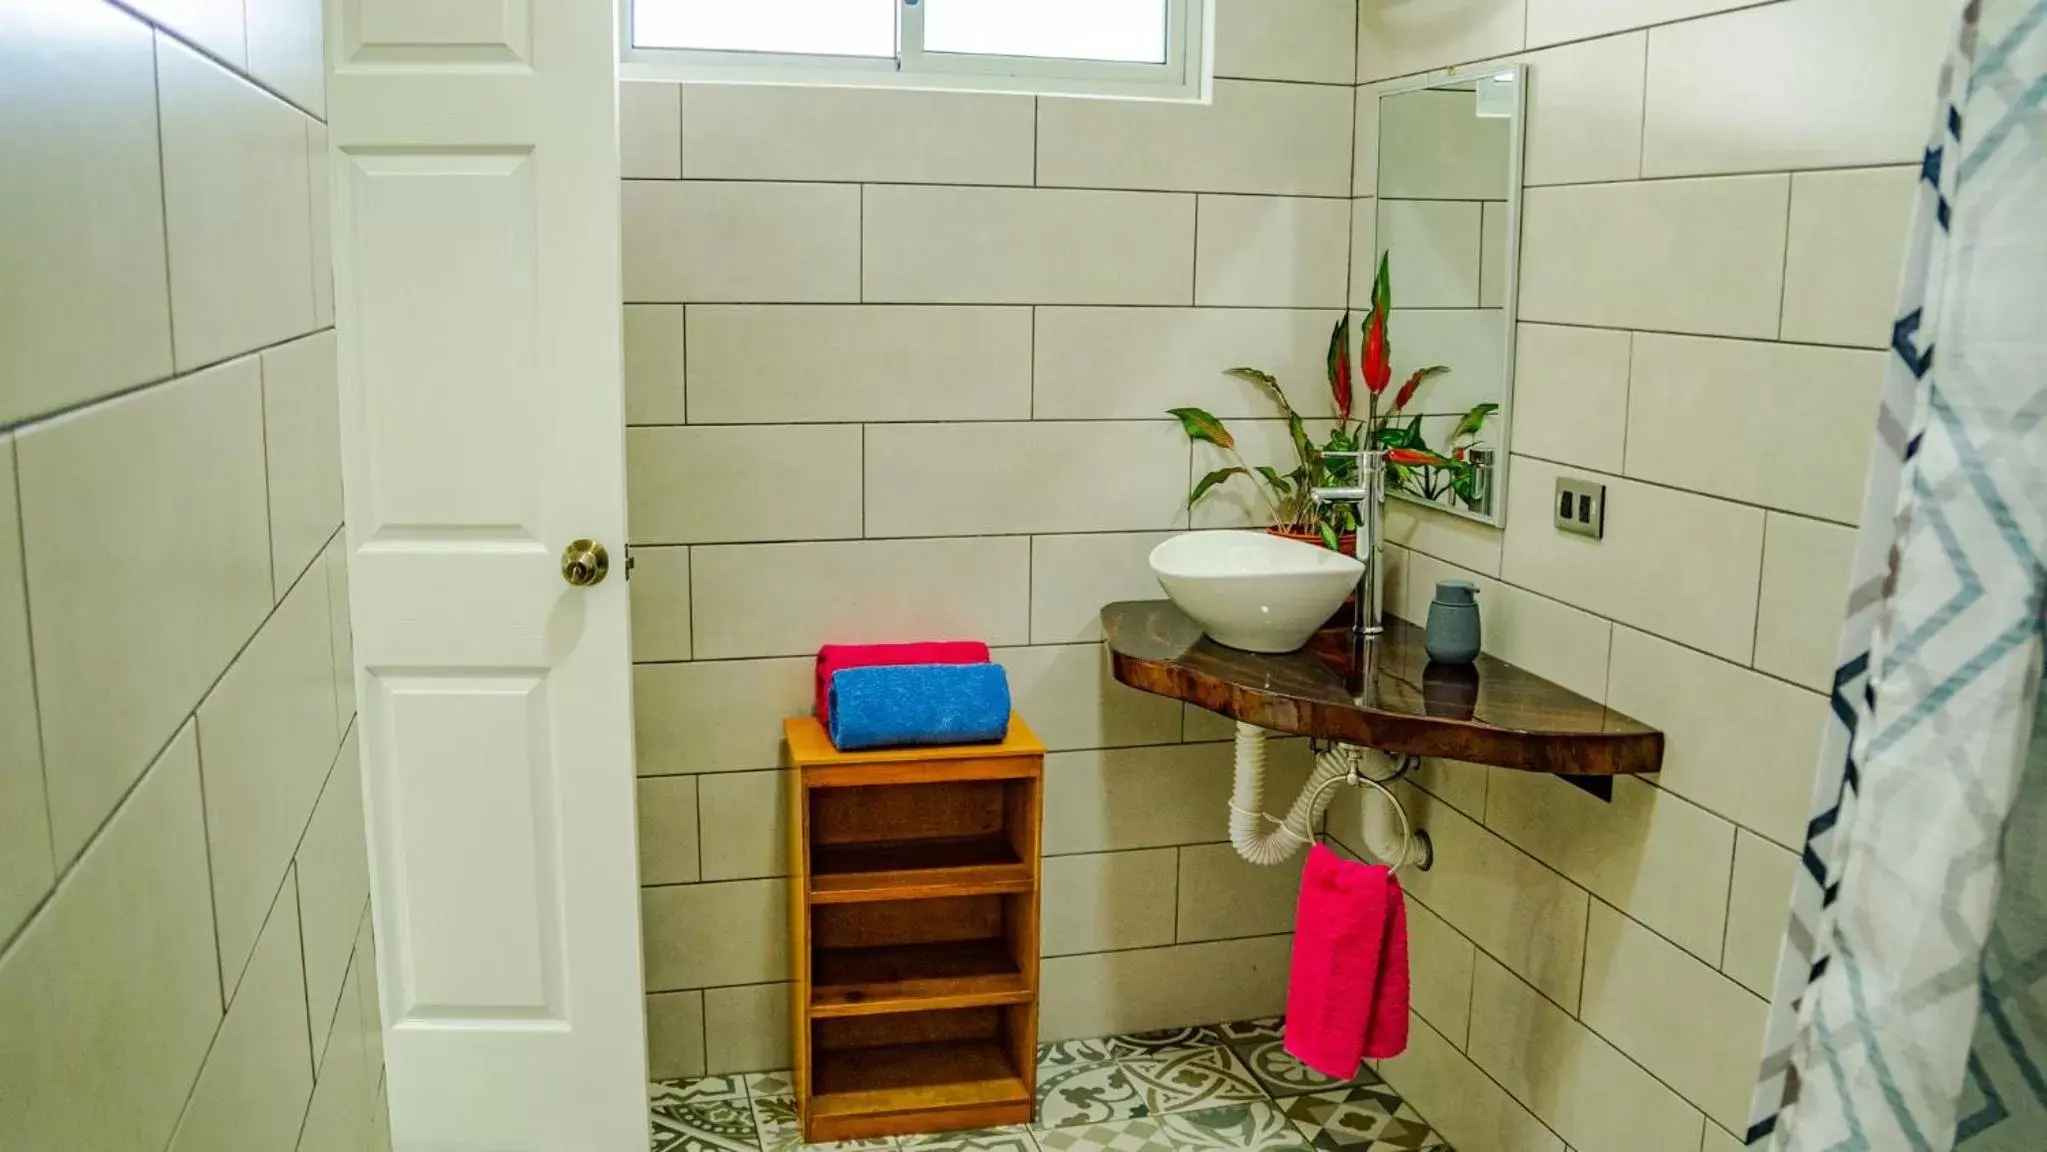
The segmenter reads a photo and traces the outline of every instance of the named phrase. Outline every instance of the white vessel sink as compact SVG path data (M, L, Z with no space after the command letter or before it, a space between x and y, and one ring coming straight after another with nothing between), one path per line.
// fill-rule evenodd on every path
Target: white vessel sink
M1356 588L1364 566L1359 560L1310 544L1256 532L1218 530L1186 533L1160 544L1150 555L1150 565L1169 598L1220 644L1253 652L1282 653L1299 649Z

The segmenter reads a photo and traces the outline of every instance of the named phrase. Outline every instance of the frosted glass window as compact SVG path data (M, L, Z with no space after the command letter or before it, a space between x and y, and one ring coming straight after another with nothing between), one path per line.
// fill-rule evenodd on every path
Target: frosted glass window
M896 55L896 0L639 0L633 7L633 44L638 47L889 58Z
M1085 60L1162 63L1167 59L1168 0L922 0L925 13L924 47L927 51Z

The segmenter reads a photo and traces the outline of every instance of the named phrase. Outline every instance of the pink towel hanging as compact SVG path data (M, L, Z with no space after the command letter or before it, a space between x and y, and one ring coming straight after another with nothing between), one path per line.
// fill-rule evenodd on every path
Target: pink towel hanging
M1323 1075L1345 1080L1355 1077L1363 1060L1393 1057L1404 1051L1408 1040L1410 991L1407 931L1403 892L1390 867L1352 863L1319 843L1312 848L1303 875L1297 915L1285 1028L1285 1050Z

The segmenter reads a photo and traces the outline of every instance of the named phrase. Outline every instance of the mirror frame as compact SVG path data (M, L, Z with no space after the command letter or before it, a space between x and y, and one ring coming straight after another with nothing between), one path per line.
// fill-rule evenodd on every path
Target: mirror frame
M1523 62L1490 66L1473 65L1435 72L1374 86L1374 178L1373 187L1374 239L1373 263L1377 263L1380 177L1383 161L1382 104L1387 98L1510 73L1514 75L1513 112L1509 135L1506 253L1502 322L1505 326L1496 460L1493 484L1493 511L1491 515L1427 500L1389 487L1388 495L1413 505L1501 529L1505 527L1512 454L1510 449L1514 410L1526 126L1529 66Z

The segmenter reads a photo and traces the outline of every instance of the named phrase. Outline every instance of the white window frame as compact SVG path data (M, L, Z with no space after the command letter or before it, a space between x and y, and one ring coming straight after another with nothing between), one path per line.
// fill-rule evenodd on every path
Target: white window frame
M918 89L1019 93L1197 102L1212 99L1211 59L1213 42L1213 0L1168 0L1167 61L1157 64L928 52L922 50L924 9L920 0L897 0L899 57L881 58L637 47L632 42L634 0L617 0L621 78L629 80L704 83L767 84Z

